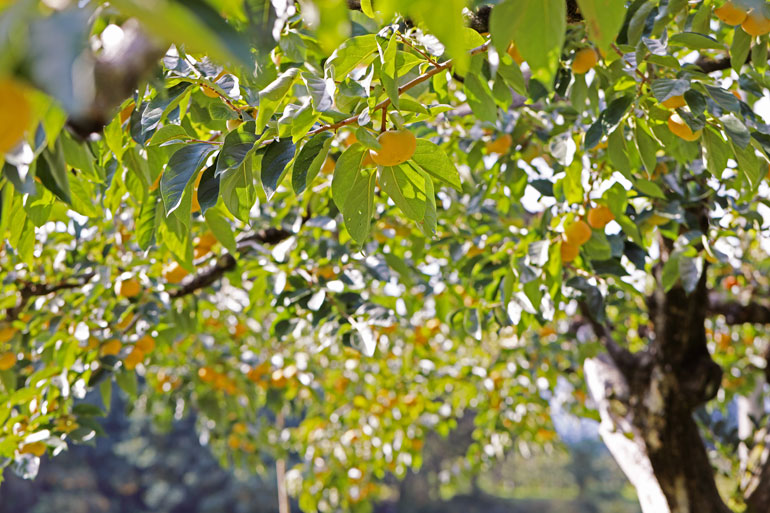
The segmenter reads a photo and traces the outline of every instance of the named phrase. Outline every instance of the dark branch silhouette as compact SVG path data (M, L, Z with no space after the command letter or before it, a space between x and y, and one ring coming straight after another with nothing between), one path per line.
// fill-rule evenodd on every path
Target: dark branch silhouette
M11 307L6 310L6 321L14 321L24 309L31 298L46 295L57 292L61 290L79 288L85 285L95 276L96 272L89 272L53 284L45 283L24 283L19 289L19 298L15 306Z

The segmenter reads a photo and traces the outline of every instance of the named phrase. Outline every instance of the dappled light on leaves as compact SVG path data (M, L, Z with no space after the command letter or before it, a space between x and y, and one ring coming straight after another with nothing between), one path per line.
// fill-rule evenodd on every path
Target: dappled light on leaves
M766 14L756 2L502 0L486 6L462 1L262 2L160 2L148 11L143 1L123 0L94 11L89 2L54 10L36 2L2 8L0 26L11 27L0 63L0 154L0 281L0 466L14 468L94 438L114 392L164 428L186 415L194 417L199 440L225 465L257 473L274 466L302 511L364 511L398 493L396 480L429 466L431 439L471 427L441 477L447 489L512 452L555 451L572 433L562 430L564 416L601 420L605 443L626 469L656 485L640 495L645 511L686 502L689 511L725 513L719 488L729 491L737 509L770 510L732 477L717 485L709 458L728 477L748 469L733 453L740 444L767 443L762 422L739 439L722 427L733 421L732 401L751 395L766 379L770 321L766 301L768 169Z

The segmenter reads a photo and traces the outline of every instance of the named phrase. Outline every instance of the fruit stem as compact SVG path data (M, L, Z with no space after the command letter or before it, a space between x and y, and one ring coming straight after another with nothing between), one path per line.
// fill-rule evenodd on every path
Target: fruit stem
M387 116L387 108L383 108L382 111L382 116L380 132L385 132L386 130Z

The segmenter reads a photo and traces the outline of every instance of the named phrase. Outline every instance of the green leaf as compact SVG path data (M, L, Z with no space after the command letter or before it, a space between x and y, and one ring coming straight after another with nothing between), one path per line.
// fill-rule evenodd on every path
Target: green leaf
M482 330L481 328L479 310L476 308L466 308L463 317L463 326L466 334L472 337L478 341L482 340Z
M343 219L346 227L351 236L358 244L363 245L367 238L369 233L371 220L374 212L374 191L376 179L376 175L372 170L366 169L354 170L355 175L350 188L347 192L344 205L342 209Z
M731 114L724 116L720 119L725 131L732 141L744 150L749 145L751 138L750 134L747 128L737 117Z
M399 109L402 111L411 112L415 112L426 115L430 115L430 111L421 103L417 101L405 94L399 95Z
M374 17L374 11L373 9L372 0L361 0L361 9L364 14L369 17L372 18Z
M684 93L684 98L691 112L696 116L700 116L705 113L705 112L708 107L708 103L705 96L701 93L692 89L691 89Z
M562 0L505 0L493 7L490 19L490 30L493 42L499 52L504 52L511 40L537 76L539 70L548 70L547 76L554 74L564 41L566 26L566 3Z
M254 125L250 123L245 123L236 130L229 132L225 137L216 165L216 175L219 176L227 170L239 167L253 149L258 138L250 128L253 129Z
M653 182L642 178L638 178L634 184L635 188L645 195L648 196L661 199L666 199L666 196L657 184Z
M694 32L705 33L710 30L709 23L711 15L711 5L707 2L702 2L692 19L692 24L691 28Z
M660 102L662 102L672 97L681 96L690 89L690 81L683 79L657 79L651 82L651 89L656 99Z
M331 186L332 192L332 199L339 210L342 211L353 183L355 180L363 158L365 151L369 151L362 144L358 143L354 143L343 152L337 160Z
M611 259L612 255L612 248L605 234L601 232L595 231L589 241L585 243L582 248L586 253L589 259L596 261L605 261Z
M396 64L396 60L398 41L395 31L389 41L386 48L383 50L382 46L378 44L381 66L381 81L386 92L394 107L399 109L398 78Z
M0 183L0 235L5 236L11 217L11 213L14 212L15 202L14 193L11 185L7 182L3 183Z
M316 29L316 35L319 45L324 52L329 52L336 47L350 35L350 19L348 13L346 1L338 0L329 0L331 1L318 2L313 5L317 12L316 16L320 19Z
M571 204L576 204L581 203L583 199L584 191L582 184L582 165L578 160L565 168L566 174L565 178L563 181L563 187L566 201Z
M614 258L604 260L592 259L591 265L597 275L610 275L622 277L628 275L628 273L622 265L620 259Z
M197 175L198 170L202 167L209 156L216 148L213 144L201 143L194 143L182 147L173 154L169 160L167 167L161 178L160 185L160 190L167 216L179 207L182 197L187 186L192 183Z
M143 203L136 222L135 228L137 244L144 252L154 243L158 220L162 215L160 209L162 209L162 203L159 189L155 189L146 199Z
M137 393L137 387L136 374L132 371L126 371L124 372L119 372L115 374L115 378L118 385L129 397L135 397Z
M624 117L629 108L634 103L634 98L631 96L621 96L621 97L614 99L603 113L601 119L605 133L610 133Z
M713 86L706 84L704 84L709 94L719 106L728 111L736 113L740 113L741 109L740 104L737 98L730 92L720 87Z
M407 217L418 222L424 219L427 199L426 191L427 187L426 182L431 180L422 173L408 166L380 167L379 179L380 187L393 200L396 205Z
M753 146L748 146L744 148L734 142L731 145L737 162L738 172L745 178L752 189L756 189L762 178L759 165L760 161L757 157Z
M65 161L69 166L80 170L91 179L95 181L99 181L99 177L95 174L94 167L94 157L87 148L85 144L75 141L66 131L60 136Z
M767 43L762 37L758 43L752 46L751 51L751 58L752 64L758 71L763 72L767 69L768 55L768 48Z
M218 207L211 207L205 213L205 220L208 227L217 239L233 256L237 255L237 248L236 241L230 223L226 217Z
M464 90L467 101L473 112L479 120L495 123L498 117L498 109L489 87L485 80L483 82L476 74L472 74L465 77Z
M466 74L470 60L467 51L468 32L463 15L463 10L466 6L466 0L444 0L441 4L441 8L437 9L435 0L410 0L401 4L407 16L425 24L428 32L436 36L445 47L448 55L453 59L455 71L462 75Z
M40 227L44 225L50 218L55 200L54 195L45 188L38 188L35 193L26 195L24 203L24 209L27 213L28 218L33 222L35 226Z
M587 151L597 146L603 137L604 133L602 125L601 114L599 119L591 125L585 133L584 140L584 147Z
M462 193L461 181L459 173L453 162L439 146L426 139L417 139L417 143L416 148L411 160L415 162L421 169L433 177L441 181Z
M734 31L733 40L730 50L731 65L733 70L740 74L740 70L746 62L750 49L752 37L744 31L740 27L736 27Z
M377 139L367 128L363 127L357 128L355 133L357 141L359 142L368 148L377 150L381 149L381 145Z
M218 201L220 176L215 173L216 166L212 165L203 171L197 192L197 199L201 209L201 213L205 214L207 210L215 205Z
M640 246L644 245L638 228L629 217L623 213L616 217L615 221L616 220L623 230L623 232L631 238L633 242Z
M271 198L276 191L287 170L287 166L294 156L295 150L295 145L290 138L283 138L269 144L265 149L261 164L260 179L268 200Z
M318 77L304 71L301 76L311 98L312 104L315 110L319 112L325 112L329 110L333 107L333 95L334 93L333 82L330 89L330 85L325 79Z
M157 130L153 135L148 144L150 146L162 146L175 143L184 142L191 138L184 128L182 126L174 124L168 124Z
M257 116L255 133L260 133L268 121L276 111L278 107L290 89L299 73L299 68L291 68L284 72L259 93L259 110Z
M679 261L680 255L676 252L671 253L662 270L661 283L665 291L667 292L675 285L679 278Z
M715 129L707 126L703 132L704 147L706 154L706 162L708 171L716 178L721 178L724 170L727 166L728 159L731 158L731 150L727 143Z
M226 207L235 217L244 222L248 222L250 211L256 200L256 192L253 181L252 162L252 156L248 155L241 165L236 168L231 168L224 171L220 177L220 194Z
M626 9L624 2L616 0L578 0L580 11L584 18L586 27L590 38L600 49L607 50L614 41L625 19Z
M37 160L36 175L45 187L60 199L68 204L71 202L68 176L61 148L61 143L57 141L56 151L44 150L43 154Z
M611 163L618 171L627 176L630 174L631 166L627 150L626 143L623 132L623 126L619 126L615 131L610 134L608 138L608 145L607 150Z
M302 148L298 154L292 170L292 186L296 194L301 194L310 184L317 175L327 156L333 138L329 132L321 132L312 137Z
M190 84L186 82L182 82L165 90L158 92L156 96L151 99L144 109L142 109L139 129L142 137L134 140L142 144L150 140L161 121L165 118L172 109L178 105L182 96L189 88ZM132 134L134 133L132 126Z
M347 39L341 46L337 48L327 60L324 65L325 70L336 80L340 80L358 66L364 63L369 58L373 58L373 54L377 51L377 43L375 34L367 34Z
M72 204L72 209L84 216L92 218L96 218L103 215L103 211L99 208L98 203L93 202L96 195L94 184L84 175L74 177L69 181Z
M630 19L627 34L627 42L629 45L636 46L639 42L644 32L647 20L654 8L656 8L658 3L654 1L648 1L640 7L637 10Z
M652 174L657 164L657 152L660 148L657 142L642 126L642 121L638 120L635 127L635 137L638 150L644 166L648 173Z
M725 45L717 40L710 36L693 32L681 32L670 36L668 45L673 46L682 46L693 50L710 49L725 50Z
M520 68L517 63L512 61L510 64L505 62L506 59L501 59L498 68L498 73L509 86L518 94L522 96L528 96L527 85L526 81Z
M422 231L426 236L430 237L434 236L437 223L437 215L434 186L432 180L428 179L426 182L426 191L427 201L425 214L423 220L418 223ZM414 167L411 162L406 163L411 167Z

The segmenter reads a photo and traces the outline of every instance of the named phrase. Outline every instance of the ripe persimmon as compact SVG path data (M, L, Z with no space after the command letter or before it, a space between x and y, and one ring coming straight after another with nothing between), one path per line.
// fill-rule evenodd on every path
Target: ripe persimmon
M576 53L572 63L572 71L576 74L582 74L586 73L598 63L598 53L592 48L585 48L580 50Z
M588 223L593 229L603 229L610 222L614 220L614 216L610 209L607 206L601 205L590 210L587 215Z
M566 226L564 232L565 240L570 244L578 247L586 243L591 238L592 232L590 226L585 222L581 220L578 220Z
M394 130L383 132L377 139L381 146L380 150L371 150L371 157L374 162L381 166L395 166L405 162L412 157L416 149L416 138L413 133L405 129L403 130Z

